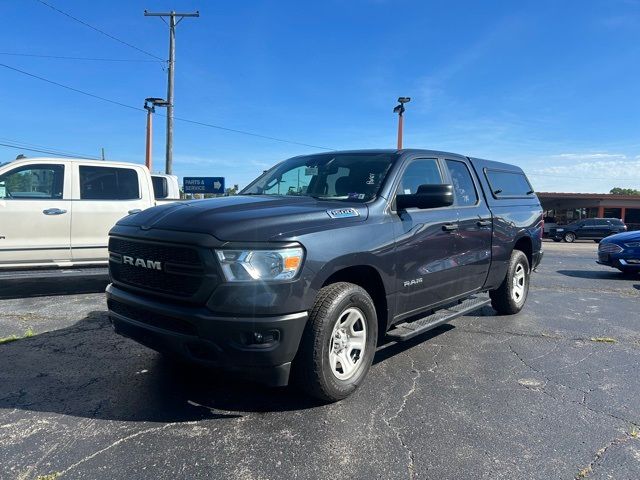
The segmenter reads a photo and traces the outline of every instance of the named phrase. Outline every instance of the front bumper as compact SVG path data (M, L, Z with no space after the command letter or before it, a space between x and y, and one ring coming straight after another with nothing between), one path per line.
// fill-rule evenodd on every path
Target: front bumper
M623 270L636 270L640 271L640 255L616 254L599 253L597 263L601 265L607 266Z
M169 303L125 291L111 284L106 289L109 312L116 332L157 351L174 354L196 363L239 373L242 377L262 382L272 386L287 385L292 361L295 357L308 316L306 312L274 316L237 317L233 316L214 316L205 308Z

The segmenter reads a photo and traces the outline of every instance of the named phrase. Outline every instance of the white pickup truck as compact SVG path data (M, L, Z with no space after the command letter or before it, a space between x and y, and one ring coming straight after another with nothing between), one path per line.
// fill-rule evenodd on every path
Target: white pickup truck
M107 242L109 229L121 218L161 203L178 200L179 190L177 177L170 175L151 175L146 167L130 163L54 158L27 158L0 165L0 271L40 267L69 267L106 265L108 259Z

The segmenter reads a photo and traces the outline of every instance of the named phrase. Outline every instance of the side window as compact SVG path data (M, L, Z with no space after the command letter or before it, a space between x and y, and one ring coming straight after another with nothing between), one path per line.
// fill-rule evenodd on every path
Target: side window
M152 182L154 193L155 199L163 199L168 197L168 183L166 177L152 176Z
M88 200L127 200L140 198L140 192L137 172L133 169L95 166L79 166L80 178L80 198Z
M5 199L63 199L64 171L64 165L51 165L43 164L41 165L29 165L17 168L0 176L0 198Z
M443 184L443 179L436 159L421 159L411 162L404 172L397 190L397 194L415 194L419 186L425 184Z
M513 171L505 171L485 169L485 175L492 190L494 198L509 197L526 197L533 194L534 192L524 173Z
M478 201L478 195L473 180L466 164L460 161L446 160L446 164L451 176L455 193L457 206L466 206L475 205Z

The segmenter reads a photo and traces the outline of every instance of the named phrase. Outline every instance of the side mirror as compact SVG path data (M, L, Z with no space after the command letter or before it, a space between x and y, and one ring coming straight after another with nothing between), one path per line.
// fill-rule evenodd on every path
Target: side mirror
M419 186L415 194L400 194L396 196L396 206L398 210L405 210L409 208L417 208L422 209L435 208L453 205L454 201L453 186L450 184L426 184Z

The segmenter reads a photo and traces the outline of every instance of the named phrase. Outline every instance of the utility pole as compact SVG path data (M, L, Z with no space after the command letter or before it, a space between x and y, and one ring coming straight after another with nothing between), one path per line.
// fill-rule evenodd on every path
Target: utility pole
M399 150L403 148L403 114L405 110L404 104L409 102L411 100L410 97L399 97L398 99L399 105L394 108L393 112L399 114L398 126L397 149Z
M145 9L144 16L156 16L161 18L169 27L169 49L168 72L167 103L166 151L166 174L172 174L173 127L174 86L175 46L175 27L186 17L199 17L199 11L191 13L178 13L174 11L168 12L149 12ZM167 23L164 17L168 17L170 23ZM177 21L175 17L180 17Z
M101 149L101 156L103 162L105 159L105 151L103 146Z

